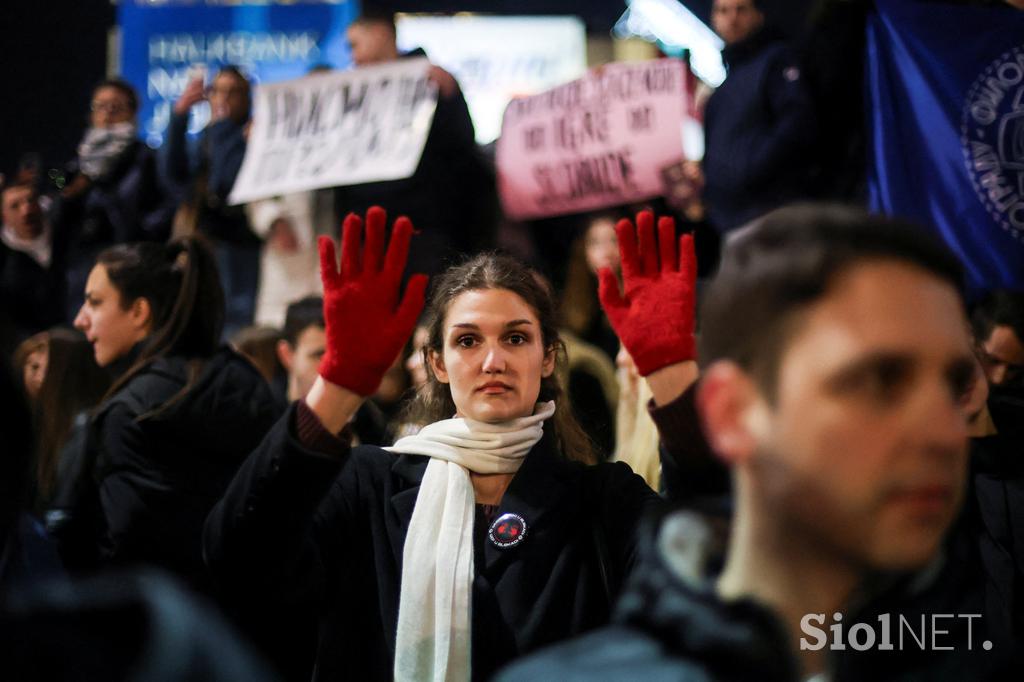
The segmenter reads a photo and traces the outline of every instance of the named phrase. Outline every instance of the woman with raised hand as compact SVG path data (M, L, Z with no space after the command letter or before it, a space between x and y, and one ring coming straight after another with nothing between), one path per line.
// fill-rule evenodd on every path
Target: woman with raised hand
M225 306L213 255L198 237L168 243L128 243L101 251L85 286L85 301L74 322L91 344L97 362L117 378L90 419L82 453L76 458L75 473L63 479L46 520L70 569L84 571L115 565L152 565L170 571L200 590L210 586L201 553L202 530L206 515L227 486L238 467L272 425L277 414L268 386L251 364L220 343Z
M589 444L562 399L555 370L564 358L550 295L526 266L503 256L481 255L448 270L435 282L426 318L429 332L424 354L429 380L417 397L429 426L389 448L349 447L344 427L408 340L423 304L426 278L414 274L402 294L401 281L413 226L405 218L396 220L385 252L385 212L371 207L365 222L350 214L344 224L340 272L330 239L320 241L328 343L318 379L304 401L297 402L247 461L206 523L205 555L221 584L251 598L306 601L322 608L316 680L484 680L512 658L605 623L623 580L634 563L640 517L661 500L625 464L593 464ZM620 225L634 254L626 267L626 295L608 292L613 322L627 332L642 371L653 374L693 364L693 271L691 242L684 240L681 272L673 244L660 250L665 266L659 271L652 216L642 217L639 248L631 222ZM657 300L671 320L650 319L646 314Z

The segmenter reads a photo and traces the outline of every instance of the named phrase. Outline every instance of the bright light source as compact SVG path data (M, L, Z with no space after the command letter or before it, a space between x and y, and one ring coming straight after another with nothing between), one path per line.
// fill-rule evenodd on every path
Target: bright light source
M726 76L720 53L725 43L687 8L675 0L631 0L626 11L614 27L613 32L619 38L635 37L658 42L660 47L669 54L678 54L684 49L689 49L691 67L697 76L714 87L719 86Z

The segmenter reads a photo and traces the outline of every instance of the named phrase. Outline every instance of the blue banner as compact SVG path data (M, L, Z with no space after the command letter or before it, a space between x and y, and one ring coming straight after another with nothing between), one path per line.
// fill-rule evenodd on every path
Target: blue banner
M869 198L872 209L909 218L933 226L965 265L971 292L1000 287L1024 288L1024 12L1007 7L962 6L911 0L877 0L867 25L867 101L869 145Z
M120 74L138 90L140 97L139 125L142 136L152 148L161 145L173 104L186 86L192 65L204 65L210 80L222 64L239 65L254 83L279 81L302 76L312 65L325 64L335 68L346 68L351 62L344 31L359 12L357 0L295 0L285 3L251 3L214 0L121 0L118 11L120 32ZM196 106L189 126L193 133L203 129L209 117L208 106Z

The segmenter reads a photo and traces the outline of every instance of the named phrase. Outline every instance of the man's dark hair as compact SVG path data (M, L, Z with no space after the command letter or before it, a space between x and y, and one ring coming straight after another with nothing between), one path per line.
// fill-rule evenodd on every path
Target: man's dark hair
M310 326L325 328L325 322L323 314L323 298L311 296L299 300L289 304L286 310L286 317L283 332L283 339L294 348L302 332Z
M993 290L985 295L972 307L971 316L971 324L975 339L979 342L985 342L989 337L996 326L1009 326L1021 342L1024 343L1024 292L1005 290Z
M98 83L93 90L93 94L104 88L111 88L117 90L127 99L129 108L133 115L138 112L139 104L139 100L137 92L131 84L120 78L108 78Z
M392 33L396 33L396 24L394 11L390 8L375 4L367 3L363 3L362 9L359 16L351 23L358 24L382 24L388 27Z
M860 209L828 204L799 204L773 211L738 231L724 245L720 268L704 299L701 311L700 359L704 366L722 359L731 360L750 373L769 397L773 396L779 358L794 329L797 314L826 294L835 278L854 265L872 261L896 261L920 268L962 293L963 274L958 260L942 245L916 225L899 219L868 214Z

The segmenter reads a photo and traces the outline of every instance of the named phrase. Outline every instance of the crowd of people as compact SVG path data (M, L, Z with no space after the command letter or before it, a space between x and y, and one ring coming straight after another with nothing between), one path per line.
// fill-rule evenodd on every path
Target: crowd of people
M758 0L714 0L712 14L730 74L704 107L705 161L683 164L678 186L650 204L622 206L544 224L514 224L501 216L489 154L476 145L466 102L454 77L434 65L438 104L420 165L409 179L290 194L237 207L227 200L246 151L252 95L246 73L232 65L190 81L174 108L164 145L155 152L137 138L138 95L124 80L106 79L94 89L89 124L74 160L51 178L28 165L3 183L0 253L0 329L13 373L3 372L5 458L0 501L0 639L9 679L268 680L620 680L1003 680L1024 673L1024 292L995 290L967 299L961 262L925 228L854 207L861 183L828 152L859 145L856 133L818 145L838 111L822 104L838 78L772 29ZM355 67L400 59L392 16L369 9L347 29ZM212 117L196 141L186 135L191 110L206 100Z

